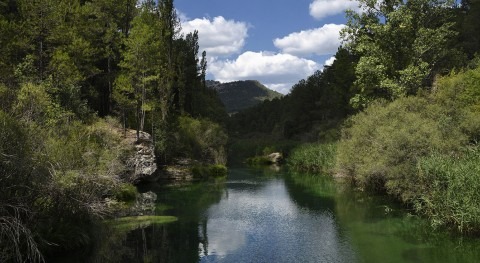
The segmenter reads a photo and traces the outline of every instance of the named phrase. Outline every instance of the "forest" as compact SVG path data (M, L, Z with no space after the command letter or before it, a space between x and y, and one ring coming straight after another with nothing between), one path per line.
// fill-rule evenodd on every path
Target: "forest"
M234 149L245 152L243 156L259 155L279 150L286 155L288 164L295 169L331 174L338 178L346 178L360 190L389 195L399 201L417 214L425 216L434 228L448 228L467 235L478 235L480 231L480 145L480 54L480 1L451 1L429 0L403 1L377 1L361 0L362 13L347 11L348 24L341 34L343 43L336 53L334 63L294 85L291 92L283 98L273 100L234 115L229 125L237 142L232 145Z
M124 141L125 133L134 130L138 141L142 131L151 133L158 164L169 164L180 158L194 158L206 164L224 167L227 158L225 148L229 139L229 157L283 151L290 167L345 178L359 189L389 195L429 219L433 227L445 227L467 235L478 235L480 231L480 60L480 2L476 0L451 1L447 0L359 0L363 13L347 12L348 23L342 33L343 44L337 51L334 63L295 84L289 94L228 117L215 91L206 87L207 53L199 54L199 32L182 35L173 0L148 0L139 5L133 0L2 0L0 7L0 262L43 262L48 255L89 247L98 221L114 217L116 211L129 205L136 196L136 188L122 177L131 148Z
M128 130L136 130L137 141L141 131L150 133L153 139L158 163L166 164L179 157L196 159L208 165L225 165L224 147L227 139L225 123L227 115L214 90L206 89L205 78L207 65L205 52L199 55L198 32L180 35L180 24L172 0L144 1L139 5L135 0L40 0L0 1L0 210L0 262L42 262L48 254L88 247L92 242L92 234L98 221L115 216L115 211L130 205L136 194L136 188L122 177L128 156L132 154L132 146L123 143Z

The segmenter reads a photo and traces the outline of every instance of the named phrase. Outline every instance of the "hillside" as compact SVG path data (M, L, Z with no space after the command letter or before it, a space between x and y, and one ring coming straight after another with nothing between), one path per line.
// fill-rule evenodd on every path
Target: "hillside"
M275 98L279 98L283 96L281 93L271 90L256 80L247 80L245 81L238 81L226 83L221 83L217 81L207 81L207 86L216 90L228 113L234 113L256 105L265 100L271 100Z

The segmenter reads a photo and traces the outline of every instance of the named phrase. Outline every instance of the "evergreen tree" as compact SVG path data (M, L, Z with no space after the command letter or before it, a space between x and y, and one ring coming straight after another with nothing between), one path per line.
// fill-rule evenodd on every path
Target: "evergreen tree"
M121 66L123 70L122 74L118 77L116 82L118 91L115 93L118 101L124 112L131 105L135 105L135 115L137 135L137 139L139 139L139 133L144 130L146 113L152 110L152 93L157 85L159 79L158 64L160 60L159 53L161 42L158 33L160 23L153 2L147 2L143 4L139 15L134 18L132 28L129 37L126 41L126 48Z

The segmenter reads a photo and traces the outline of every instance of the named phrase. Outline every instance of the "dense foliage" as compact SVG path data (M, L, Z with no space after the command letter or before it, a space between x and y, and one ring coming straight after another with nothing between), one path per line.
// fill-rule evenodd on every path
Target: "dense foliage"
M330 66L326 66L323 71L317 71L311 76L293 86L291 92L283 98L267 101L255 107L238 113L233 116L230 127L232 131L240 134L259 133L269 134L278 139L304 139L308 140L327 139L333 139L337 136L335 131L329 130L337 127L340 121L353 111L349 103L351 95L350 91L354 78L354 66L357 59L348 51L342 48L336 54L336 61Z
M335 143L327 143L325 144L308 144L302 145L292 150L288 159L288 165L295 170L311 172L324 172L331 173L335 167L336 147L337 147Z
M455 37L459 34L454 29L456 8L452 8L455 1L435 0L393 1L381 1L377 2L365 0L360 2L363 13L347 12L348 23L343 33L346 46L360 57L355 70L356 79L354 85L356 93L351 102L354 107L359 108L365 107L372 101L379 97L391 100L406 95L416 94L417 90L430 87L436 74L444 73L455 66L461 65L464 61L462 52L454 46Z
M232 114L256 105L266 100L271 100L276 98L280 98L284 95L275 91L269 89L259 82L255 80L246 80L244 81L237 81L225 83L221 83L216 81L207 81L207 85L212 89L216 90L228 113Z
M478 151L479 114L478 105L480 101L479 75L480 67L439 79L435 84L433 92L425 97L412 97L402 98L387 104L378 103L370 106L363 112L353 117L345 130L338 149L338 167L343 174L353 177L360 187L384 191L415 207L418 211L431 217L435 225L453 224L462 231L478 231L478 222L480 216L477 212L479 194L477 170L475 167L479 166Z
M206 52L199 59L198 32L180 35L180 25L172 0L148 1L123 0L119 1L103 0L45 0L40 1L10 0L0 2L0 170L0 262L40 262L46 252L83 247L91 243L89 230L95 221L111 215L113 211L135 199L136 187L122 181L127 156L131 155L132 145L125 142L123 128L137 129L137 140L139 132L145 130L152 133L159 161L169 162L179 155L187 155L212 164L225 164L225 151L226 137L223 126L216 124L225 122L227 115L216 93L205 86Z

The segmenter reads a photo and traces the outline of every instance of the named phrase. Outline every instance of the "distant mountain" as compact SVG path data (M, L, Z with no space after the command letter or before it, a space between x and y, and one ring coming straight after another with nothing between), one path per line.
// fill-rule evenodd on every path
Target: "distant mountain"
M258 81L254 80L237 81L226 83L221 83L217 81L208 80L206 83L208 87L216 90L228 113L234 113L256 105L266 100L271 100L275 98L279 98L283 96L281 93L269 89Z

